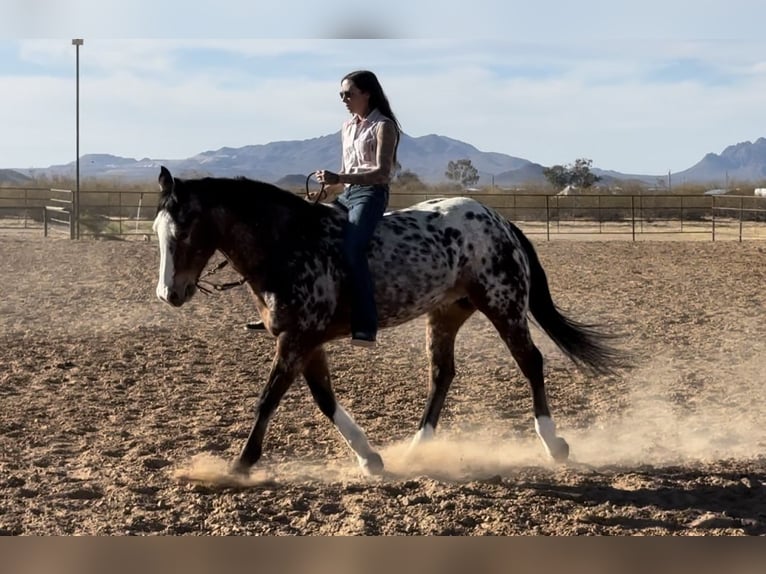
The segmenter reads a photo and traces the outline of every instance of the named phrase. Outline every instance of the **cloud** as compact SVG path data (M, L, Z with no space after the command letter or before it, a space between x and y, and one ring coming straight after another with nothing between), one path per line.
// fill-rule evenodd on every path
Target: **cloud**
M636 173L657 173L688 168L709 151L719 151L730 143L763 136L758 127L766 124L762 95L766 90L766 41L660 41L648 42L588 40L551 42L488 39L340 40L165 39L111 40L86 38L81 50L81 152L123 155L128 157L183 158L208 149L315 137L336 131L346 115L336 96L341 76L352 69L367 67L377 72L406 131L415 136L437 133L466 141L485 151L506 153L548 165L589 156L597 167ZM68 39L2 43L4 57L0 67L0 85L8 103L0 111L5 136L0 146L3 167L41 166L72 160L74 135L74 49ZM31 132L37 133L35 143L27 141Z
M568 3L552 0L522 3L503 0L474 0L469 4L446 8L442 0L389 0L382 5L351 4L341 0L329 0L313 4L300 0L197 0L191 5L184 0L134 0L129 3L105 2L101 0L34 0L6 0L0 23L0 32L7 37L192 38L426 38L510 38L521 41L634 38L666 40L674 38L760 38L766 7L760 0L729 0L725 2L701 2L697 0L605 2L601 0L584 0Z

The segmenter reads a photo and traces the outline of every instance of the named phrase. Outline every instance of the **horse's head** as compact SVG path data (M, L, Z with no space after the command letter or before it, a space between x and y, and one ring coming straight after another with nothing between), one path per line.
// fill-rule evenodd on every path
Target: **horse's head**
M196 291L196 285L200 275L206 264L216 249L216 232L210 216L210 210L205 210L203 201L190 182L173 178L169 171L163 165L159 178L161 194L157 212L153 227L158 237L160 252L159 277L156 292L159 299L176 307L180 306L191 298Z

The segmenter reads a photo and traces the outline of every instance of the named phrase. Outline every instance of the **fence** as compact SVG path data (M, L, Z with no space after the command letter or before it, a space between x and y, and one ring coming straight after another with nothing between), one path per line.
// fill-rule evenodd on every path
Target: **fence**
M14 188L5 187L0 189L0 230L11 231L22 233L34 233L42 229L45 238L51 233L66 233L71 240L77 237L74 204L74 195L71 190L51 188Z
M471 197L495 209L507 218L513 221L529 235L544 235L547 241L555 238L624 239L629 235L631 240L668 239L683 233L684 239L727 240L766 239L766 198L753 196L661 195L538 195L506 193L470 193ZM443 195L393 193L389 205L394 209Z
M757 196L655 195L572 195L568 196L499 192L495 193L470 193L471 197L494 208L521 227L527 234L551 239L623 239L640 240L684 238L715 241L766 239L766 198ZM70 237L97 237L144 238L152 236L152 224L159 192L111 190L80 191L79 222L71 215L76 212L71 190L0 188L0 229L42 229L45 236L51 230L69 229ZM390 202L390 209L403 208L423 200L445 196L424 191L420 193L392 192Z
M125 238L137 237L142 238L153 233L152 225L159 196L157 192L133 191L80 191L80 233L81 237L103 236L101 237L119 236Z
M75 214L75 206L74 195L71 190L51 188L47 204L43 206L43 228L44 236L48 238L49 230L53 230L60 229L62 225L69 233L70 239L74 239L78 237L78 229Z

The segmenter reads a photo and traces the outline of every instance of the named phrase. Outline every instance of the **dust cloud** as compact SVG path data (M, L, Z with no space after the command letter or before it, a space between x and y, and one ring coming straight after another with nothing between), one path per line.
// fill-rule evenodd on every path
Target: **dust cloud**
M724 458L748 459L762 454L766 446L766 428L762 423L766 409L766 392L761 382L766 365L763 359L754 354L748 358L722 356L709 358L714 366L706 365L702 379L699 361L683 361L667 356L654 358L651 363L628 376L628 386L631 390L626 409L606 415L591 427L566 433L575 459L593 465L678 464L696 461L705 462Z
M571 451L569 464L558 465L547 458L538 438L499 439L496 432L508 423L497 417L472 417L461 426L438 432L435 438L412 449L409 439L384 445L379 450L386 466L382 477L367 477L366 480L396 480L423 477L451 481L469 481L495 476L510 476L524 468L599 468L619 466L628 469L645 465L668 466L726 459L747 459L758 456L766 447L766 429L760 423L766 413L766 394L758 382L765 365L755 356L734 365L723 366L714 374L719 385L708 381L700 386L698 394L680 398L674 395L677 390L689 386L688 379L695 374L694 364L663 357L629 375L630 394L626 408L601 415L593 424L583 428L567 428L567 420L558 420L558 433L568 441ZM173 471L173 477L180 482L200 483L222 487L258 487L284 481L293 482L316 481L330 483L354 481L364 478L350 451L347 461L329 459L305 461L297 460L255 467L247 477L231 474L229 461L206 454L199 455Z

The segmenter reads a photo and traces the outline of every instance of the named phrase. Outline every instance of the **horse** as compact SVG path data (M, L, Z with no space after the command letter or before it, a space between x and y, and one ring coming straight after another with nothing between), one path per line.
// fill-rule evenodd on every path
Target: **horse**
M220 252L246 284L267 330L276 340L272 367L258 400L253 427L238 457L232 462L232 472L247 474L259 459L268 423L287 389L302 374L319 409L335 426L355 455L364 474L382 474L385 465L363 431L335 398L324 344L350 335L351 290L342 253L342 233L348 219L340 204L311 201L269 183L243 178L174 178L164 165L159 174L160 196L153 228L158 238L160 258L156 297L175 308L186 304L198 289L201 275L214 253ZM387 212L377 227L369 249L369 265L374 281L380 329L388 329L427 314L426 334L430 382L426 403L411 448L433 437L447 393L455 375L454 346L459 328L477 311L483 313L498 332L531 387L535 428L548 456L555 461L567 461L570 446L557 432L546 397L542 354L534 344L529 329L529 315L577 367L594 374L614 373L620 368L622 352L608 341L616 335L567 317L553 302L546 275L532 244L517 226L483 203L467 197L429 199L401 210Z

